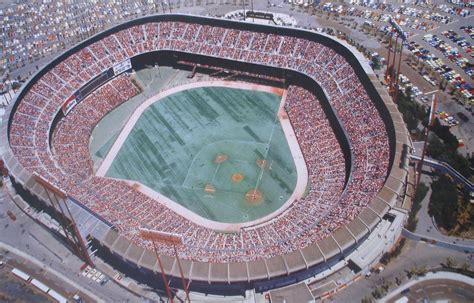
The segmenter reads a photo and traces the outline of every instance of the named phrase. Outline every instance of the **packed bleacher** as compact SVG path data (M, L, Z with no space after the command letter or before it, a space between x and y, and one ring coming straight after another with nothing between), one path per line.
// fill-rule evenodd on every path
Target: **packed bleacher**
M71 177L79 180L84 179L93 174L93 166L89 151L88 145L92 131L99 121L114 108L136 95L139 91L127 76L120 75L98 89L88 96L74 108L75 109L58 123L53 134L52 147L57 160L63 171Z
M181 257L194 260L219 262L246 261L287 253L304 247L327 236L354 218L372 200L383 185L388 170L389 152L387 133L382 119L351 66L343 57L324 45L300 38L179 22L155 22L124 29L100 40L71 55L42 76L20 100L10 127L10 144L13 152L23 167L32 173L36 172L115 225L125 237L137 244L151 248L138 236L138 227L144 225L164 231L182 234L186 244L178 250ZM126 58L158 49L173 50L208 55L295 70L311 76L321 86L345 131L351 146L352 166L350 177L345 187L345 162L341 148L316 96L301 87L289 86L285 106L307 164L310 183L309 191L305 197L294 202L289 209L269 222L244 229L237 233L222 233L197 225L121 181L94 176L88 144L92 129L111 110L139 92L126 75L120 75L97 89L83 100L64 118L59 122L52 135L50 147L49 129L54 118L67 98L98 74ZM163 246L161 250L166 254L172 254L171 248Z

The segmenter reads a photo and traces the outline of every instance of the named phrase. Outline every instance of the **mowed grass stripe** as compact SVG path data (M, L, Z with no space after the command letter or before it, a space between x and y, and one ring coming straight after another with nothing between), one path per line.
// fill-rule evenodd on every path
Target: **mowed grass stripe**
M254 131L247 125L242 128L254 139L254 140L258 142L262 142L262 141Z
M119 159L121 164L123 161L128 166L122 171L132 178L138 175L143 174L144 179L157 179L158 176L163 179L172 174L171 170L155 145L151 142L149 138L143 130L138 130L133 136L129 136L130 140L129 151L124 155L126 155L124 159ZM137 161L129 161L135 157Z
M156 107L152 107L150 113L150 114L154 116L156 120L160 121L163 125L163 126L167 128L167 131L171 134L173 139L177 141L180 145L185 145L185 143L177 132L175 127L172 126L161 114ZM155 125L152 123L150 123L150 125Z
M232 96L226 91L219 88L215 90L211 90L207 88L205 90L208 99L213 103L214 103L221 113L225 113L226 115L231 117L235 122L242 122L243 118L239 112L236 112L236 108L233 104L233 102L229 102L229 100L232 100ZM221 100L220 101L216 103L217 100ZM245 104L240 104L243 106Z
M220 114L211 107L216 99L211 98L210 100L206 100L206 96L212 92L208 89L203 89L203 92L197 91L190 91L187 100L190 106L196 108L198 112L200 120L204 120L205 119L209 122L215 120ZM202 102L207 101L209 102Z
M185 131L190 131L191 129L189 125L185 122L189 119L186 119L181 116L176 114L177 113L178 113L183 110L178 106L183 102L169 102L164 105L166 110L166 114L169 115L173 115L173 117L178 126Z

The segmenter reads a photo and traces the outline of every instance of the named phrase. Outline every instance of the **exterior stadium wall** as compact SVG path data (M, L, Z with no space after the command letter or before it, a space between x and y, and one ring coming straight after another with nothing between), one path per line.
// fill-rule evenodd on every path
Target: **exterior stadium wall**
M310 31L278 27L276 31L283 34L313 40L332 48L350 63L378 110L385 123L388 134L390 147L390 158L388 174L384 186L373 200L353 221L337 230L330 236L305 248L284 255L256 261L240 263L209 263L186 260L182 260L184 273L191 282L191 289L204 292L229 294L238 285L262 291L290 284L320 272L356 248L367 236L380 221L387 211L395 205L398 197L402 195L407 174L408 161L405 152L406 146L411 147L410 139L401 116L385 90L378 82L368 66L360 61L359 54L353 51L351 47L330 37ZM9 130L14 113L21 99L35 82L43 75L60 62L80 49L108 35L128 27L149 22L170 21L185 21L255 31L268 32L275 31L275 27L209 18L172 14L145 17L124 23L101 33L81 43L59 56L33 76L17 95L15 100L7 108L1 129L1 153L14 183L36 196L46 204L48 200L43 189L32 178L32 172L26 171L15 157L9 145ZM135 272L139 276L133 275L137 280L148 270L151 280L158 278L151 274L158 271L156 259L152 253L131 243L111 228L106 235L97 240L98 245L105 247L104 254L109 250L118 267ZM179 276L176 261L171 257L164 256L165 271L172 276Z

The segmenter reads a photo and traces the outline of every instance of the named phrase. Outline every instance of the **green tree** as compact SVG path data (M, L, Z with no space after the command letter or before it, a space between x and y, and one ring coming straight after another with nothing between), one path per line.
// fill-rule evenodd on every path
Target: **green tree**
M406 274L408 279L410 279L416 274L417 270L416 266L413 267L408 270L405 270Z
M383 295L383 290L380 288L378 287L374 289L372 293L373 297L376 299L378 299L382 297Z
M470 162L467 158L461 155L460 155L457 151L452 154L451 158L447 161L451 166L464 176L468 178L471 176Z
M434 217L437 224L447 230L451 230L455 226L457 222L458 206L458 200L456 187L451 178L445 175L441 175L440 178L432 183L432 194L430 200L428 211L430 215Z
M464 271L468 271L470 268L470 263L466 262L465 262L461 265L461 269Z
M429 156L438 160L443 161L447 163L460 173L467 178L471 178L470 177L472 173L470 167L470 160L457 152L457 148L458 142L457 137L453 135L449 132L449 128L443 126L435 127L437 136L431 138L427 148L427 152Z
M434 158L438 159L446 152L446 148L444 144L437 136L433 136L430 140L428 145L427 147L427 151L428 155Z
M425 276L428 271L426 266L425 265L421 266L419 269L418 267L417 274L419 276Z
M452 152L456 151L458 147L458 141L457 137L450 132L450 127L446 126L441 125L441 124L437 118L436 118L434 122L432 127L432 131L441 139Z
M21 83L19 82L13 82L12 85L12 89L15 90L19 89L21 87Z
M416 191L413 201L412 207L410 211L406 226L406 228L410 231L414 232L416 230L417 222L418 222L417 217L417 213L421 207L421 201L423 200L427 193L429 188L424 183L420 183Z
M412 101L410 95L412 90L406 90L398 94L397 101L397 106L403 117L403 119L407 126L408 130L413 131L418 127L419 120L424 120L427 115L426 110L422 106L417 103Z
M446 259L446 266L449 268L453 268L457 267L457 263L454 258L449 257L447 258Z
M402 280L401 276L397 276L395 279L395 282L397 286L400 286L402 282Z

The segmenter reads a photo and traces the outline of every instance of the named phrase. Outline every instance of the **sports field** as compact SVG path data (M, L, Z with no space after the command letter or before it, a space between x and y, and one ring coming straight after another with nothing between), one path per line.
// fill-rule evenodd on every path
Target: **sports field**
M220 222L233 223L252 221L262 217L278 209L289 197L293 191L297 180L296 170L289 147L277 116L281 97L272 93L223 87L200 87L172 94L150 105L141 115L118 152L106 173L110 177L137 181L166 196L204 218Z

